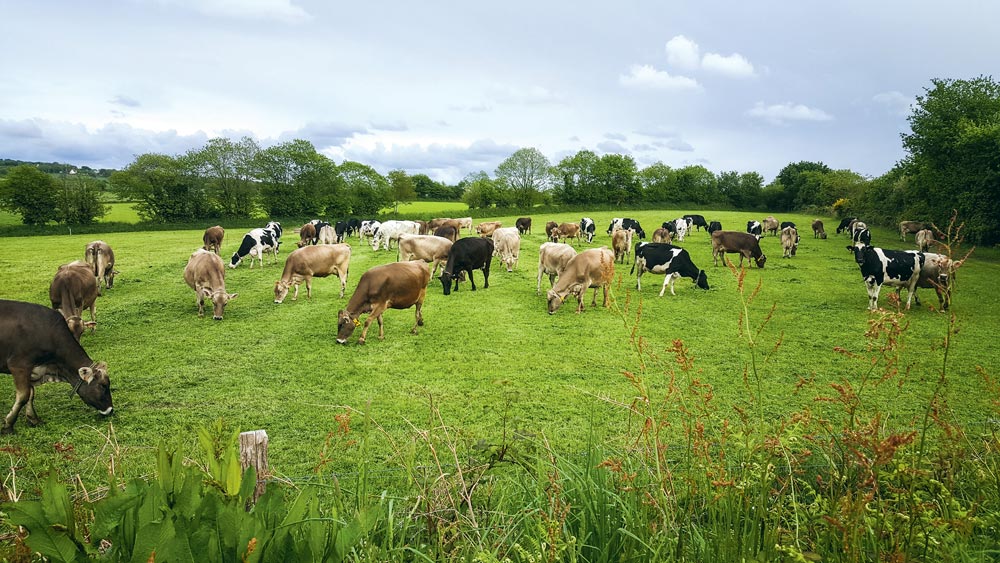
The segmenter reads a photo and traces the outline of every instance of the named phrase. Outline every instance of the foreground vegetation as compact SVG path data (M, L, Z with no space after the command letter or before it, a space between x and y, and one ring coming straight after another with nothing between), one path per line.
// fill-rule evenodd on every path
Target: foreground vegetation
M108 424L58 384L39 387L37 404L45 425L0 439L5 458L4 492L24 507L6 505L7 516L32 530L31 549L44 531L72 538L67 553L96 552L100 538L112 539L112 557L146 560L149 537L179 539L161 544L160 554L211 553L203 536L185 534L206 525L210 514L241 514L246 490L231 470L229 432L264 428L271 437L271 491L234 531L218 518L219 560L317 559L316 553L362 560L762 560L995 560L1000 484L997 473L995 328L1000 321L995 285L1000 263L994 251L976 252L959 272L953 317L931 310L934 292L923 290L924 306L897 315L885 290L880 303L890 310L870 315L858 270L829 219L830 240L812 240L808 216L784 215L804 228L798 256L782 261L775 237L763 239L767 268L743 272L712 266L707 234L695 232L682 244L709 274L709 292L678 281L677 295L658 298L658 276L649 276L641 295L622 265L613 308L545 314L545 298L534 293L537 253L545 220L579 220L567 214L535 218L535 233L524 238L520 264L513 274L495 266L489 289L444 296L436 279L428 290L423 330L412 337L412 310L386 313L386 340L342 347L334 344L335 313L343 305L331 280L317 280L312 301L271 303L279 266L227 271L227 289L240 293L220 323L195 317L194 294L181 281L181 272L202 231L108 233L122 274L98 304L99 329L82 340L92 357L110 363L117 416ZM55 266L78 258L90 236L11 238L17 250L4 255L5 297L44 303ZM347 298L364 270L396 256L354 244ZM704 213L734 229L759 216L732 212ZM648 231L681 210L635 212ZM76 518L46 529L24 520L39 510L49 520ZM875 230L875 243L905 249L895 232ZM59 482L69 484L76 510L61 509ZM605 244L610 213L599 215L596 245ZM234 250L242 231L228 231L224 255ZM184 457L198 461L203 470L182 468ZM42 496L38 509L23 503Z

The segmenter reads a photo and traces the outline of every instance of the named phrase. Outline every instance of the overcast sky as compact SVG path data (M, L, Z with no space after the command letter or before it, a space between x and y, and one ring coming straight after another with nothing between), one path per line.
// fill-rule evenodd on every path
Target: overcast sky
M538 147L553 163L582 149L632 155L641 167L659 161L675 167L701 163L714 172L757 170L769 181L787 163L811 159L876 177L903 156L899 134L907 130L908 106L934 79L998 75L1000 3L992 0L819 2L807 0L739 1L452 1L184 0L0 1L0 157L121 168L144 152L180 154L216 136L253 136L265 145L296 138L306 139L337 162L349 159L372 165L381 172L399 168L452 183L479 169L492 174L498 163L520 147Z

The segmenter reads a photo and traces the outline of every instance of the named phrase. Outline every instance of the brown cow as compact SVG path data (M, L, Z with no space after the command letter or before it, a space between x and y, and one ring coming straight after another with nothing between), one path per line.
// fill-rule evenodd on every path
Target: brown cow
M440 237L445 238L453 242L458 241L458 230L453 226L449 225L445 225L439 227L434 230L433 235Z
M296 243L299 249L309 245L314 244L318 239L318 233L314 224L310 222L303 225L299 232L301 240Z
M62 314L74 336L79 341L85 328L93 329L96 325L95 305L99 292L97 279L91 266L85 262L79 260L59 266L54 278L50 285L50 299L53 309L59 310ZM84 308L89 308L91 321L83 322L81 315Z
M91 265L98 283L98 294L101 295L101 282L103 281L105 287L109 289L113 287L114 277L119 272L114 270L115 260L114 253L109 245L103 241L98 240L87 244L85 250L85 262Z
M545 242L539 247L539 261L536 294L540 292L541 281L543 274L548 274L550 281L550 287L554 286L555 279L565 269L568 264L577 254L576 250L572 246L562 243Z
M580 225L576 223L561 223L558 227L552 230L551 237L553 242L559 242L559 238L566 239L575 238L577 247L581 241L580 230Z
M584 250L573 258L559 276L558 281L547 294L549 314L554 314L560 307L568 295L574 295L578 301L577 314L584 310L583 297L587 288L594 288L592 300L592 306L596 306L596 300L597 288L602 288L604 297L603 306L609 307L609 288L614 276L614 253L606 247Z
M332 275L338 275L341 285L339 297L343 298L347 280L351 255L351 247L346 244L323 244L325 245L306 246L293 251L286 260L281 279L276 282L274 287L275 303L282 303L290 288L294 286L293 300L297 300L300 285L304 282L307 290L307 298L311 298L311 283L313 277L323 278Z
M215 252L217 255L221 255L221 247L224 237L225 232L222 226L216 225L206 229L203 235L203 248L206 250Z
M901 241L905 241L905 234L915 234L922 230L930 228L926 223L915 221L903 221L899 223L899 228Z
M326 224L321 226L318 232L318 244L328 245L337 243L337 236L333 226Z
M476 226L475 231L482 237L491 237L494 231L502 227L502 222L496 221L490 222L483 222Z
M552 235L553 230L557 229L559 224L554 221L548 221L545 226L546 238L551 241L553 240Z
M795 227L788 226L781 230L781 239L780 239L783 250L783 258L789 258L796 255L797 247L799 241L799 237L795 228Z
M401 234L399 238L398 253L397 261L421 260L428 263L431 268L431 276L435 275L438 267L446 263L452 246L452 241L442 237L431 235L423 235Z
M222 320L225 307L229 301L238 297L237 293L230 294L226 293L223 262L219 256L203 249L199 249L192 254L184 270L184 280L196 293L196 302L198 306L198 317L204 317L204 302L206 297L212 300L214 309L212 317L216 320Z
M345 344L355 328L361 324L358 316L370 312L358 342L364 345L368 330L373 320L378 320L380 340L384 338L383 314L388 308L399 309L407 309L412 306L416 307L416 322L410 333L417 334L417 326L423 326L422 306L430 276L430 269L421 261L391 263L371 268L361 276L357 287L346 308L338 312L338 328L337 343Z
M819 238L826 239L826 235L823 222L819 219L815 219L812 223L812 227L814 234L814 238Z
M771 234L776 236L779 228L779 223L777 219L773 216L767 216L762 222L762 226L763 232L770 232Z
M670 243L672 237L671 233L668 229L664 228L659 228L654 231L652 238L652 243Z
M628 263L628 258L631 250L633 234L635 232L631 229L618 229L612 233L612 246L614 253L616 262Z
M757 237L751 234L733 231L714 231L712 235L713 258L716 266L718 265L718 258L728 252L741 254L740 267L742 267L744 258L753 259L759 268L763 268L767 258L762 252Z

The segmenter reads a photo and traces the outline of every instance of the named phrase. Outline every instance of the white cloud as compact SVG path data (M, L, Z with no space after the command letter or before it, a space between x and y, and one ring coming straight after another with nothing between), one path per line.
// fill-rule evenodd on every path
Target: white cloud
M309 141L319 150L324 148L344 145L350 139L356 135L368 133L367 128L335 123L327 123L313 122L295 130L282 132L278 137L278 141L290 141L296 139L301 139Z
M122 95L117 95L108 102L115 105L130 107L138 107L142 104L136 99L128 96Z
M665 48L668 64L675 67L686 70L693 70L699 68L699 48L696 43L682 35L679 35L672 38L666 43Z
M898 91L889 91L876 94L871 100L885 107L893 115L905 116L909 114L911 106L915 100L913 97L909 97Z
M324 151L336 159L349 159L370 165L381 173L396 169L403 169L412 174L424 173L436 180L454 183L471 173L483 170L491 172L504 160L520 148L513 145L497 143L491 139L480 139L472 141L449 140L422 142L385 142L374 138L359 139L355 138L342 148Z
M546 88L541 86L516 87L505 85L495 85L488 93L491 98L497 103L501 104L524 105L530 106L539 105L563 105L567 103L566 99L563 95L553 92Z
M652 144L655 146L666 148L674 151L683 152L690 152L694 151L694 147L685 141L679 138L673 138L663 141L657 141Z
M833 116L822 110L817 108L811 108L802 104L796 104L789 102L765 106L763 102L757 102L754 107L746 112L749 116L763 119L775 123L783 123L789 121L829 121L833 119Z
M619 76L619 82L622 86L640 89L675 90L696 90L701 88L696 80L685 76L674 76L665 71L660 71L649 65L636 65L631 66L628 74Z
M302 7L296 5L290 0L154 0L160 5L175 6L199 12L206 15L248 19L275 20L287 23L300 23L312 18Z
M755 76L754 66L747 59L738 53L727 56L723 56L715 53L706 53L702 60L702 66L704 70L709 71L728 76L738 78Z
M606 133L602 136L607 139L619 141L626 141L627 139L626 135L619 133Z
M597 148L605 153L610 153L626 155L631 153L628 149L619 143L614 141L604 141L596 145Z

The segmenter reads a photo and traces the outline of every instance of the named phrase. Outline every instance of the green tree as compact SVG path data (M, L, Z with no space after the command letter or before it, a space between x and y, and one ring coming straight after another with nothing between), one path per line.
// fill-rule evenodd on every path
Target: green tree
M210 207L201 180L196 176L190 163L186 157L172 157L167 155L148 153L139 156L123 170L113 173L109 180L110 189L124 199L136 201L136 208L141 219L163 222L187 220L209 216Z
M57 219L60 223L72 225L84 225L94 223L96 219L105 216L110 207L103 204L100 197L100 184L95 179L64 175L60 180L56 199Z
M201 149L190 151L187 155L200 177L206 180L206 188L209 199L219 210L224 217L249 217L253 214L258 194L258 184L255 180L255 161L261 149L255 140L249 137L243 137L240 141L234 142L227 138L213 138Z
M693 165L684 167L676 171L676 182L678 197L677 201L704 204L719 201L720 199L715 175L702 165Z
M309 141L297 139L267 148L257 153L255 160L255 170L261 181L261 202L266 212L271 216L295 216L304 217L322 214L337 215L346 209L338 197L341 183L334 163L327 157L318 153Z
M644 200L650 202L671 202L676 201L676 172L668 166L661 162L657 162L643 169L639 173L639 180L642 190Z
M806 172L818 172L827 173L831 171L829 167L821 162L800 161L800 162L787 164L778 174L775 181L781 184L782 188L780 196L770 203L768 208L777 211L789 211L804 205L813 205L813 201L804 201L798 196L807 180Z
M630 155L606 154L601 157L595 169L595 179L600 191L604 196L602 201L618 205L641 201L642 193L641 186L638 179L638 172L636 163Z
M14 213L20 214L23 223L30 225L41 225L57 218L57 210L56 187L55 182L51 176L31 165L19 165L10 170L0 188L0 207Z
M554 196L557 201L568 204L606 202L605 194L599 193L601 188L596 179L597 169L600 159L593 151L581 150L574 155L563 158L554 169Z
M389 192L389 196L394 208L394 212L398 214L398 207L400 203L414 200L417 195L413 179L403 170L393 170L388 173Z
M361 217L374 217L391 204L388 181L373 168L367 165L352 161L345 161L336 168L345 190L345 202L350 204L350 214Z
M502 179L491 179L485 171L468 174L463 180L464 192L461 200L471 208L487 208L495 205L503 206L506 201Z
M541 199L541 193L550 189L553 184L553 171L550 162L537 148L524 148L518 150L500 164L495 171L496 177L501 180L510 190L510 203L516 207L529 208Z

